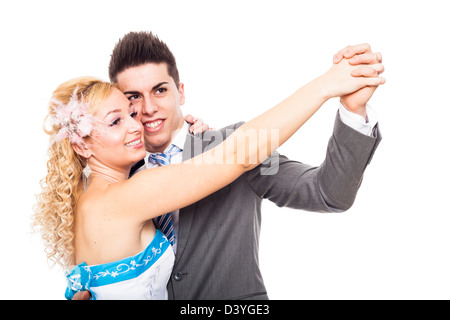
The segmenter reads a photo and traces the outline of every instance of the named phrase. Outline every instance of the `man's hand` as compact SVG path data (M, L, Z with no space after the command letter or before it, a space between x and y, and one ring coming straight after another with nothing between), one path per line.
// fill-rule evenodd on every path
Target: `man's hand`
M88 291L80 291L76 293L75 293L72 299L73 300L89 300L90 296L90 292Z
M334 63L338 63L343 59L349 59L349 63L353 65L372 65L376 70L377 74L372 75L377 76L383 72L384 72L384 68L382 64L382 58L381 53L373 53L369 44L359 44L361 45L348 46L334 55L333 60ZM368 87L365 87L353 93L341 97L341 102L345 108L352 112L360 115L365 118L367 117L366 108L367 103L375 91L378 86L372 86Z

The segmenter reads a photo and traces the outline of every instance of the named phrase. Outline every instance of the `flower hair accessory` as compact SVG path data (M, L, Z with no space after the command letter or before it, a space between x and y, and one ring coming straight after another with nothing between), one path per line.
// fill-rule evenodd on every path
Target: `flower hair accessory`
M55 113L51 120L52 124L61 128L52 139L51 144L62 140L68 138L71 143L77 145L82 148L86 147L86 144L82 138L89 136L96 120L94 116L88 113L89 104L83 101L83 96L79 101L77 97L77 88L72 94L68 103L66 104L53 98L51 102L55 104Z

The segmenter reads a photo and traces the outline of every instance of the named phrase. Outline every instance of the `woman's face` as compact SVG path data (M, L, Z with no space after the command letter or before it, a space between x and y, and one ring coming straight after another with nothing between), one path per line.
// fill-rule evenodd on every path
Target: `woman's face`
M95 115L98 121L96 128L91 134L90 148L96 161L109 168L118 170L129 169L131 165L144 158L146 154L144 146L143 133L143 127L140 120L140 115L134 110L129 100L122 94L120 90L113 88L110 95L100 104L98 110Z

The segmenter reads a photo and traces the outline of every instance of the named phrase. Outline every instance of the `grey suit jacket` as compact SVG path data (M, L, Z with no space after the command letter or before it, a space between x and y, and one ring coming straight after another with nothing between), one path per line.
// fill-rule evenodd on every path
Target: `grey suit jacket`
M281 206L320 212L338 212L346 210L353 204L365 170L381 138L377 127L374 131L374 137L368 137L343 124L338 114L336 119L333 134L329 141L325 160L320 167L313 167L287 158L276 153L258 167L245 173L232 183L200 201L180 210L177 252L173 272L168 284L169 299L268 299L259 265L259 245L261 218L261 199L268 199ZM206 132L201 135L188 135L182 158L186 159L218 144L222 140L217 138L217 132ZM275 167L278 160L278 171L274 176L260 173L269 166ZM231 131L224 128L219 133L224 137ZM226 128L237 128L243 123L239 123Z

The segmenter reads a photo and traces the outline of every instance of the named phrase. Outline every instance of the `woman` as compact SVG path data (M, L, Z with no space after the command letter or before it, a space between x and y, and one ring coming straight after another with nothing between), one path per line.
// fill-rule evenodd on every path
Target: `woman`
M41 227L49 257L67 267L76 264L68 276L69 288L65 295L69 298L78 290L90 290L94 299L167 299L166 285L173 265L174 255L169 242L161 232L155 229L152 219L163 214L189 205L218 190L261 162L308 120L327 99L351 93L367 86L376 86L384 83L384 79L378 77L379 66L352 66L344 59L323 75L312 81L281 103L238 129L225 141L213 149L184 163L142 171L128 179L131 165L144 157L143 129L139 119L139 115L122 93L111 84L90 78L78 79L64 83L55 90L48 117L52 119L50 157L47 176L36 209L35 224ZM259 132L269 132L274 129L278 130L279 141L273 142L265 136L259 136ZM89 185L82 183L82 172L88 163L92 171ZM246 135L250 130L257 139L256 143L246 144ZM178 185L190 184L190 189L179 190ZM236 161L243 153L244 161Z

